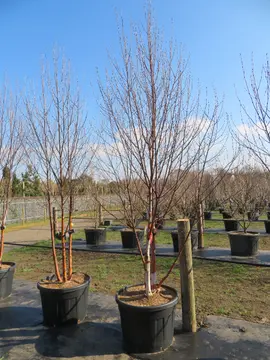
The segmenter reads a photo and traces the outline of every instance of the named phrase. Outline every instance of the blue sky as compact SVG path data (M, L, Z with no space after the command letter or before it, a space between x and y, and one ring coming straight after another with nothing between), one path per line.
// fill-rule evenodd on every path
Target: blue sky
M0 81L6 77L13 86L23 87L29 80L38 81L41 61L43 55L51 56L53 47L57 46L64 50L65 54L71 61L73 73L78 78L88 105L88 113L91 118L99 119L98 109L93 95L98 93L96 85L96 67L101 74L109 67L108 52L114 56L118 56L119 50L117 30L116 13L122 16L128 29L130 23L144 23L146 0L0 0L0 42L1 46L0 65ZM220 96L225 96L224 110L232 115L235 122L240 118L238 101L235 94L235 86L241 99L246 100L240 60L241 53L247 69L250 69L250 59L253 52L256 66L260 69L269 47L270 21L270 0L152 0L155 18L166 39L172 36L184 46L186 55L190 57L190 68L194 80L199 79L202 87L215 88Z

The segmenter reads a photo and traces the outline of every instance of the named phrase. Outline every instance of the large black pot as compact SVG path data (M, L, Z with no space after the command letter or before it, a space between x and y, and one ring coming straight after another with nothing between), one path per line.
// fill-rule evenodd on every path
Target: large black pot
M239 229L239 225L240 225L238 221L239 220L229 219L224 219L223 221L224 223L225 231L238 231Z
M264 222L265 228L266 233L270 233L270 221L269 220L265 220Z
M210 220L212 217L212 212L210 211L205 211L204 214L204 219L206 220Z
M7 265L11 266L7 269L0 269L0 299L3 299L7 297L11 294L12 290L13 279L15 270L16 264L12 262L2 262L3 265Z
M88 296L90 280L90 276L86 275L86 280L84 284L71 288L64 288L54 289L42 287L42 283L38 282L37 287L40 292L42 305L43 315L43 324L46 326L60 326L66 324L73 324L83 320L86 316L88 303Z
M104 228L87 228L83 230L85 230L86 242L87 244L92 245L97 245L104 244L106 241L106 229Z
M258 212L250 211L247 212L248 220L251 221L257 221L259 220L259 216Z
M222 212L223 218L224 219L232 219L232 215L225 211Z
M192 230L190 236L191 234L192 251L198 247L198 230ZM178 232L176 231L172 231L171 234L172 239L173 243L174 252L179 252L178 239Z
M111 226L113 222L112 220L104 220L104 226Z
M122 247L125 248L137 248L137 240L136 236L137 236L141 244L143 243L144 233L144 231L142 230L136 230L136 232L133 231L128 229L120 230L122 242Z
M129 303L124 302L119 299L119 295L126 289L121 289L116 295L116 302L117 302L120 314L124 349L127 353L139 354L140 353L153 353L163 351L172 344L174 332L174 326L175 308L178 301L178 296L176 290L167 286L163 285L163 287L172 290L175 294L175 299L166 304L155 306L134 306Z
M243 233L245 232L229 232L228 234L230 242L231 251L231 255L238 256L252 256L256 255L258 251L259 233L251 232Z
M165 219L158 219L155 224L155 228L160 230L163 229L163 228L165 224Z

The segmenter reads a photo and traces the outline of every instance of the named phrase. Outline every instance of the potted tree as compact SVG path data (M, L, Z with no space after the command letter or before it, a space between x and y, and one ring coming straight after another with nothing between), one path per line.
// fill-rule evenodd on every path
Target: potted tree
M97 187L95 186L94 207L94 227L89 227L84 229L85 232L86 242L89 245L95 245L97 246L105 243L106 241L106 228L100 226L103 224L102 215L102 206L97 194Z
M198 207L196 193L197 195L197 187L196 174L190 173L186 180L182 184L181 188L178 190L176 195L173 200L172 205L176 214L182 218L188 218L190 221L191 234L192 250L198 247L198 230L193 228L197 222L197 209ZM178 231L171 231L171 235L173 243L174 252L179 253L178 236Z
M236 190L233 182L234 176L232 170L223 177L218 185L217 190L217 197L218 201L222 204L223 212L222 210L223 220L224 226L226 231L238 231L240 226L238 216L241 212L241 208L238 207L234 201L234 195Z
M255 232L248 231L251 221L248 217L248 212L251 207L254 203L258 197L259 192L257 185L258 183L256 174L251 167L245 167L241 169L237 169L231 179L231 185L234 190L233 197L233 201L235 205L236 209L241 209L241 215L238 210L239 220L242 220L239 223L242 228L242 231L232 231L228 233L232 255L241 256L251 256L256 255L258 251L259 239L259 233Z
M3 262L5 232L9 205L12 194L12 179L21 158L22 130L21 124L19 120L17 111L18 107L18 102L6 88L5 87L0 95L0 145L0 170L1 174L0 187L1 212L0 219L0 299L8 297L12 291L12 286L15 269L15 262Z
M82 109L78 90L72 88L68 64L64 59L60 60L56 53L53 63L54 70L52 76L45 65L43 69L41 80L41 94L25 98L25 116L28 134L25 150L30 161L39 175L43 182L44 190L48 205L51 234L51 244L54 274L39 281L37 285L41 296L44 325L49 326L57 326L66 323L71 323L83 320L86 314L87 308L90 279L89 275L73 271L72 242L74 230L72 220L74 197L74 189L77 179L89 169L91 153L88 128ZM57 202L60 214L60 229L61 235L60 246L61 264L58 258L55 240L52 213L52 201ZM57 187L57 195L53 190L55 183Z
M136 48L134 53L130 48L123 31L121 35L122 66L117 61L113 61L112 67L115 71L109 76L104 86L100 79L101 109L108 123L99 136L104 149L103 157L99 158L101 177L119 183L124 183L122 194L117 194L124 198L132 210L135 206L134 199L139 199L148 214L146 237L146 245L142 248L138 240L137 244L144 270L144 278L141 283L124 287L117 292L116 299L119 309L125 350L129 353L148 353L164 350L172 344L174 327L174 311L178 298L176 290L163 284L167 277L157 281L155 253L158 213L161 208L163 218L169 213L172 201L177 191L198 159L198 153L210 130L216 125L219 114L219 101L216 102L210 114L210 108L206 105L200 115L200 102L199 95L193 98L190 86L191 82L182 58L174 59L175 51L167 52L160 39L149 10L147 17L147 24L145 33L136 27L134 33ZM135 217L132 217L132 229L136 228ZM177 260L177 256L167 274L171 272Z
M137 197L136 192L139 186L142 192L145 191L138 182L134 182L125 180L120 180L115 182L114 187L114 193L118 198L118 202L121 206L121 213L123 217L120 221L124 227L120 230L121 239L123 248L127 248L132 249L137 248L138 241L142 247L144 236L144 230L138 228L139 223L145 219L141 219L141 214L143 213L144 205L140 198ZM108 208L100 203L100 206L116 220L119 221L116 214Z

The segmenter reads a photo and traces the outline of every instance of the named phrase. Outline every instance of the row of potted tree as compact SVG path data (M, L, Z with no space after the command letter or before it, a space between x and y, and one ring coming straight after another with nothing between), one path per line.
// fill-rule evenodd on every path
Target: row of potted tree
M125 287L117 292L116 297L120 312L125 350L131 353L162 351L172 344L174 311L178 298L177 291L163 284L176 263L177 257L162 280L157 277L155 252L157 228L161 218L171 214L173 208L179 206L180 200L189 193L193 194L186 209L192 225L203 218L194 208L208 197L232 167L235 156L223 166L223 171L207 180L209 169L220 165L219 160L228 133L220 124L222 117L222 104L214 94L212 104L201 97L200 89L197 94L192 86L187 63L172 45L163 44L150 9L147 15L145 30L141 30L134 26L133 30L135 49L131 48L123 30L120 28L121 62L111 59L112 74L107 76L105 86L99 78L99 86L101 97L101 110L107 124L98 133L98 142L90 139L89 121L84 113L78 88L73 87L70 77L69 64L54 55L53 75L44 64L38 93L27 94L22 100L23 105L20 117L16 116L17 103L16 98L11 110L4 102L1 110L3 136L0 145L1 164L9 169L10 174L3 177L3 207L1 223L0 273L4 278L13 274L14 264L5 264L2 260L4 245L4 233L9 202L11 178L23 155L41 178L49 210L52 256L55 273L38 282L43 308L44 324L52 326L84 319L87 310L89 275L74 272L72 253L73 227L72 217L75 179L94 166L98 177L116 183L114 190L125 213L126 223L135 234L144 273L141 283ZM53 183L58 185L60 218L60 260L56 247L52 213ZM148 213L145 235L145 244L144 248L136 231L137 223L136 215L141 208ZM68 221L65 220L65 207L68 207ZM23 119L25 124L23 129L18 119ZM10 288L3 294L8 295Z

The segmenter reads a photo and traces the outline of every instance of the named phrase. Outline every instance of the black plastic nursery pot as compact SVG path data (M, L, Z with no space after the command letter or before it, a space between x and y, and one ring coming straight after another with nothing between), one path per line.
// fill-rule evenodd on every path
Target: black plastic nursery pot
M129 229L125 229L120 231L121 235L122 245L123 248L137 248L137 240L136 236L137 236L141 244L143 243L144 235L144 231L142 230L136 230L136 232L133 231Z
M239 220L229 219L224 219L223 221L224 223L225 231L238 231L240 226L239 222L237 221Z
M267 219L270 220L270 212L268 210L267 215Z
M90 245L97 245L104 244L106 241L106 228L86 228L85 230L84 228L86 239L86 243Z
M191 239L192 247L192 251L198 247L198 230L192 230L191 233ZM176 231L172 231L171 234L172 239L173 243L174 252L179 252L178 239L178 232Z
M222 212L223 219L232 219L232 215L225 211Z
M163 228L165 224L165 220L163 219L159 219L161 220L157 220L155 224L155 228L160 230L163 229Z
M166 288L175 293L175 298L168 303L157 306L134 306L119 299L119 295L121 295L126 288L121 289L116 295L116 302L117 302L120 314L123 339L123 346L125 351L130 354L149 353L153 353L163 351L167 349L172 344L174 332L174 328L175 308L178 301L178 295L176 290L170 287L163 285L164 288Z
M219 208L219 212L221 215L224 211L224 208L220 207L222 208Z
M43 324L46 326L52 327L64 325L69 324L75 324L81 321L85 318L87 312L88 300L88 296L90 281L90 277L87 275L85 275L86 279L85 283L71 288L59 288L55 289L43 287L41 281L37 285L38 290L39 288L41 298L43 315Z
M265 220L264 222L265 228L266 233L270 233L270 221L269 220Z
M257 212L249 211L247 212L248 220L251 221L257 221L259 220L259 216Z
M259 233L251 232L229 232L228 234L230 242L231 251L231 255L238 256L252 256L256 255L258 251L259 239Z
M212 212L210 211L205 211L204 214L204 219L206 220L210 220L212 217Z
M111 226L113 221L111 220L104 220L104 226Z
M0 269L0 299L3 299L7 297L11 294L12 290L13 279L15 270L16 264L12 262L2 262L2 265L8 265L9 267L10 268Z

